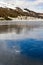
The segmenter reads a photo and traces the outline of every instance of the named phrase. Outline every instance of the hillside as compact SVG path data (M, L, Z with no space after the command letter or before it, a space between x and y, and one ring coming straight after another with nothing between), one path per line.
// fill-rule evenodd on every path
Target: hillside
M26 8L23 10L21 8L17 7L15 9L7 8L0 7L0 19L1 17L4 18L6 20L11 20L11 16L13 18L17 18L19 15L19 17L22 16L30 17L39 18L43 19L43 13L37 13ZM24 12L24 10L25 10L25 11Z

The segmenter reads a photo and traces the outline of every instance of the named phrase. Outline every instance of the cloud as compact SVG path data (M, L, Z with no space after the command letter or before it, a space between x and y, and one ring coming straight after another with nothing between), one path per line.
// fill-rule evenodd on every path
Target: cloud
M0 2L3 2L11 5L8 6L14 7L13 8L18 6L19 7L24 8L28 8L35 11L39 12L43 12L43 6L39 4L42 4L43 2L43 0L0 0Z

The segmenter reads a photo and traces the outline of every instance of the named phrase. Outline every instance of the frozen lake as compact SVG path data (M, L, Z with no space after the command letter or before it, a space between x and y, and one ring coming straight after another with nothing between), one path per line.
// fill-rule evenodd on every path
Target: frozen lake
M43 22L40 21L39 23L37 22L33 22L33 24L31 20L31 24L29 21L28 24L23 25L25 24L20 25L20 24L6 25L0 25L0 65L43 65Z

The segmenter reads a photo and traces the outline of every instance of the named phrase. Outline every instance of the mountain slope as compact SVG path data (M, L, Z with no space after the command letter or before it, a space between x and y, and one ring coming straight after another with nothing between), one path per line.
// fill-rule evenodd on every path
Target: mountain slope
M6 7L5 8L1 7L0 8L0 17L1 17L7 20L12 20L8 17L17 18L19 16L24 16L37 18L42 18L43 20L43 13L37 13L26 8L23 10L25 10L24 12L21 8L17 7L14 9Z

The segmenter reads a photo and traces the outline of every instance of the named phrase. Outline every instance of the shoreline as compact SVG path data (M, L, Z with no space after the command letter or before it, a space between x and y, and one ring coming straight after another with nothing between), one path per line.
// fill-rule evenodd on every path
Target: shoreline
M31 20L30 21L28 20L21 20L17 19L19 20L15 19L17 20L0 20L0 25L8 25L13 24L11 25L18 24L26 25L35 24L43 24L43 20L33 20L35 21Z
M3 20L10 21L8 20L17 21L43 21L43 19L39 18L29 17L27 17L27 20L25 16L23 17L19 17L19 16L15 18L11 17L9 17L6 19L2 17L0 17L0 21L5 21Z

